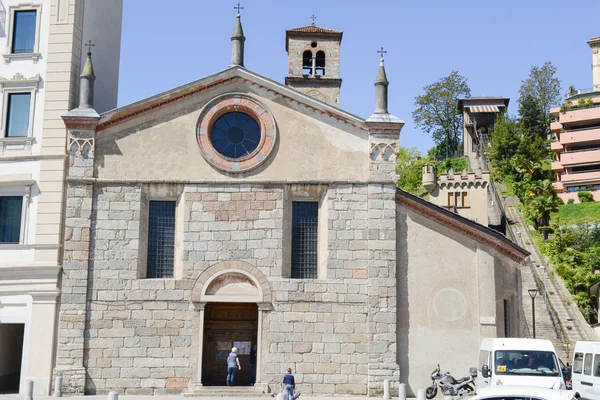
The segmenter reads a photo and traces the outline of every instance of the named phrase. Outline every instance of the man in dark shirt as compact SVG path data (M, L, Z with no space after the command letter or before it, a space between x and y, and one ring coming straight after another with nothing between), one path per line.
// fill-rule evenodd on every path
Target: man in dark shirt
M294 396L295 382L293 374L292 376L292 372L291 368L287 368L287 374L284 376L283 381L283 385L285 389L286 395L287 393L287 400L294 400Z
M256 346L255 344L250 352L249 357L249 358L251 370L251 385L255 385L256 375L256 363L257 355Z

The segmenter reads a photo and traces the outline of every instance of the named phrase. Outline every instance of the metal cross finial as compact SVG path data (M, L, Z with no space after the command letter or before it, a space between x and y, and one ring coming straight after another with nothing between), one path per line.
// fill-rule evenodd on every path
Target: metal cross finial
M312 19L312 23L314 26L315 22L315 18L316 20L317 18L314 14L310 17Z
M95 44L92 44L92 42L90 39L87 44L84 44L85 47L88 47L88 56L91 55L91 47L95 47Z
M245 8L243 7L241 7L239 1L237 5L237 6L232 7L235 9L237 9L237 15L240 16L240 10Z
M386 55L387 51L384 51L384 48L382 47L381 46L381 50L377 51L377 53L381 54L381 59L383 59L385 53Z

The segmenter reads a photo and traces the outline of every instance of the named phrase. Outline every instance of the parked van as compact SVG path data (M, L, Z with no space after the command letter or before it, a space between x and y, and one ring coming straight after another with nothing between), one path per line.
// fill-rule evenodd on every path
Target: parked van
M490 338L482 340L478 365L477 388L499 385L513 385L536 386L554 389L564 389L565 387L561 369L559 365L559 359L551 341L540 339L506 338Z
M600 399L600 341L577 341L575 347L573 356L572 371L571 375L572 383L572 388L575 393L580 395L582 399Z

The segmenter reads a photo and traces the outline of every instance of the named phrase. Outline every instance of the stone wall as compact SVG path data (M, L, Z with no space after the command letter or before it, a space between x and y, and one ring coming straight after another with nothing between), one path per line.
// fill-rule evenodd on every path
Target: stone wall
M181 393L197 376L199 314L190 304L195 283L208 268L221 262L240 261L251 264L267 277L273 291L272 311L263 313L262 379L274 391L279 389L279 380L289 366L294 370L299 390L307 394L372 394L380 391L382 378L397 376L394 319L385 316L395 310L395 292L386 281L395 282L394 225L380 220L394 213L393 193L379 185L298 185L294 186L272 185L96 185L89 195L92 221L89 242L89 282L85 320L83 366L87 369L86 393L105 393L113 389L125 394L156 395ZM284 278L285 264L290 262L284 252L291 240L289 221L285 221L286 209L296 197L316 194L323 205L320 212L321 239L319 252L324 259L324 276L316 281ZM175 275L181 279L144 279L145 248L148 200L178 200ZM67 214L75 213L81 202L72 197L76 192L70 192ZM66 248L76 247L78 235L69 235ZM61 326L62 337L70 331L65 321ZM75 392L84 390L72 382ZM59 354L66 354L61 344Z

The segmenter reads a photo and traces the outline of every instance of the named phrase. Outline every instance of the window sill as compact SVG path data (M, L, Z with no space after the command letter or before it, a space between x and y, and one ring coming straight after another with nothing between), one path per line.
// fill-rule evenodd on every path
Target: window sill
M7 156L5 157L16 155L30 155L32 152L32 148L35 138L31 137L0 137L0 157Z
M37 63L41 55L41 53L35 52L31 53L13 53L3 54L4 59L6 63L10 63L12 60L25 59L25 60L30 59L35 63Z
M57 244L37 244L15 243L0 243L0 251L5 250L47 250L58 249L60 246Z

